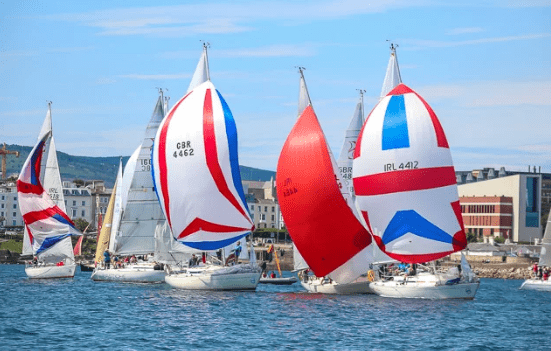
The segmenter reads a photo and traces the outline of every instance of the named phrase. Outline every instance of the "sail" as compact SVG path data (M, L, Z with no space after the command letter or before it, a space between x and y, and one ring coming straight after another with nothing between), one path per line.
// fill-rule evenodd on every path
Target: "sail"
M545 231L543 239L542 246L540 254L539 265L541 266L545 266L550 267L551 265L551 210L550 212L550 216L548 216L548 220Z
M367 226L381 250L392 258L400 261L412 263L422 263L437 259L465 248L467 243L460 208L455 173L447 140L442 127L436 115L429 105L416 93L404 84L400 84L378 103L366 120L356 146L353 167L353 180L356 196L356 201Z
M126 207L127 200L136 167L137 160L141 150L141 145L136 148L136 149L130 157L127 162L124 168L122 180L121 191L121 205L123 209Z
M155 187L164 213L174 236L177 240L190 247L202 250L217 250L236 241L250 233L254 228L245 199L239 170L238 155L237 129L231 111L222 96L210 81L206 81L193 89L173 106L158 130L153 151L153 163ZM202 61L207 62L205 50L198 66L198 71L202 69Z
M200 59L198 63L191 81L189 86L187 92L188 93L203 83L210 80L210 76L208 62L207 48L204 44L202 54Z
M122 164L122 159L120 159L118 171L116 179L115 186L112 192L112 197L114 197L113 210L112 218L111 223L111 231L109 237L109 250L114 252L115 246L115 239L120 224L123 211L123 196L122 187L123 183Z
M147 126L141 147L135 165L130 186L126 195L125 205L123 209L122 216L115 240L114 253L120 255L143 254L153 253L155 249L155 229L158 221L165 220L153 187L153 182L151 170L151 153L154 138L160 123L164 117L163 106L164 102L162 91L159 96L151 118Z
M113 252L110 246L112 227L113 215L114 211L116 194L117 188L117 180L114 187L111 195L109 201L106 212L103 219L103 224L102 224L100 233L98 237L96 249L95 260L98 263L103 261L103 254L105 250L109 249L110 252Z
M37 143L29 155L23 166L17 182L18 200L20 209L34 254L39 256L44 262L53 262L62 260L66 258L73 259L73 252L70 237L72 235L80 235L74 224L64 211L51 199L40 181L44 149L47 142L51 137L51 132L47 132Z
M61 180L59 172L55 142L52 134L50 138L47 138L44 147L44 151L42 157L42 161L40 173L40 181L53 202L64 212L66 212ZM38 141L42 140L45 135L52 132L51 101L48 104L48 110L39 134L37 140ZM32 247L29 235L26 226L24 229L23 248L22 255L32 255L33 253Z
M317 276L328 276L340 283L349 283L365 272L372 259L371 236L362 225L349 205L351 201L347 201L341 192L340 174L312 106L308 104L306 108L301 112L284 145L279 158L277 169L277 193L280 206L287 228L295 244L305 260ZM301 71L301 96L307 96L306 85Z
M392 90L397 86L402 83L396 52L396 47L391 44L391 52L383 84L381 92L380 99L382 99Z
M74 256L80 256L82 253L82 243L84 236L80 236L74 248L73 252Z
M293 257L294 269L295 271L299 270L308 269L308 265L296 247L296 246L293 242Z
M196 254L201 254L201 251L190 248L176 241L173 237L167 221L163 220L158 223L155 230L155 249L154 253L155 261L161 263L173 265L188 262L194 252Z
M342 176L343 184L341 191L350 194L351 202L353 204L355 199L352 180L352 168L354 151L357 139L363 124L364 107L363 106L363 91L360 91L360 100L359 100L352 118L346 132L344 142L337 163Z

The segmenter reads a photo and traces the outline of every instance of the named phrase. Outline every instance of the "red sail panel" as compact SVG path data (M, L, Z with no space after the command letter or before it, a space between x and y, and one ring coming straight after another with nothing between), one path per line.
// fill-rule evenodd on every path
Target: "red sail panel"
M277 173L277 195L286 226L296 246L307 263L317 276L325 276L342 265L371 243L371 236L354 215L344 199L338 186L324 135L312 107L308 106L297 121L284 145L278 162Z

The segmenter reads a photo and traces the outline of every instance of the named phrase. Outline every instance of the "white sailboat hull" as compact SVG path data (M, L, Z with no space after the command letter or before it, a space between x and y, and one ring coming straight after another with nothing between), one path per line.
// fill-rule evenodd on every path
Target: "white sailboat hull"
M368 280L364 278L359 278L352 283L346 284L339 284L333 281L331 282L324 282L320 279L310 279L306 282L301 279L301 284L307 291L312 293L333 294L373 294L373 291L370 289Z
M479 286L479 282L461 282L450 285L442 284L440 280L434 275L425 275L420 277L414 277L409 279L405 282L401 279L385 281L377 281L370 283L370 288L376 294L383 297L400 298L435 299L474 299Z
M25 272L29 278L34 279L42 279L65 278L73 278L75 273L76 268L76 264L66 264L62 266L51 265L35 266L29 266L25 267Z
M184 272L170 274L165 277L165 282L174 288L190 290L255 290L259 282L261 273L260 269L248 269L240 266L224 267L216 268L210 267L199 269L189 269Z
M108 281L134 283L163 283L166 275L165 270L155 270L153 265L133 265L121 268L116 269L112 268L108 269L96 268L90 278L95 281Z
M544 281L542 280L528 279L523 282L523 283L519 289L522 290L534 290L547 291L551 291L551 282L550 280Z

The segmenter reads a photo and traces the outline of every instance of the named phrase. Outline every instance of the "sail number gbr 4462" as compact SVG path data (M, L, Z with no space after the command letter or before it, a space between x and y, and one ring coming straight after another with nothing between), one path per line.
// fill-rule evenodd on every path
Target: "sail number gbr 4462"
M404 162L399 164L397 163L390 163L384 164L384 170L385 172L392 171L408 169L418 169L418 161L407 161L409 162Z
M174 151L173 156L174 158L181 157L194 156L194 150L191 146L191 142L189 141L184 141L176 143L176 151Z

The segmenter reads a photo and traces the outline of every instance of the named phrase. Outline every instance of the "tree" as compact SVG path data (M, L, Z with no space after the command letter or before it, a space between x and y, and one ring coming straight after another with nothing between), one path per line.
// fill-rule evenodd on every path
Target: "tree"
M79 231L83 232L89 224L89 222L82 218L78 218L74 220L74 222L76 227Z
M73 182L75 185L80 186L84 186L84 181L80 179L74 179Z
M466 238L468 243L470 243L477 242L478 240L475 234L470 231L469 230L466 234Z

